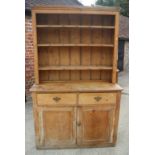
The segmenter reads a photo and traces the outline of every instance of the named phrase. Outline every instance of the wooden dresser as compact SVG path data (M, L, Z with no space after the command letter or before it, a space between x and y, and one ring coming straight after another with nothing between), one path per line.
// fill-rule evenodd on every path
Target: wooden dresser
M36 144L37 148L58 148L93 147L114 146L116 142L117 136L118 121L119 117L120 100L122 88L117 83L118 32L119 22L119 10L116 8L92 7L61 7L35 7L32 11L33 33L34 37L35 83L31 89L33 101L34 120L35 128Z

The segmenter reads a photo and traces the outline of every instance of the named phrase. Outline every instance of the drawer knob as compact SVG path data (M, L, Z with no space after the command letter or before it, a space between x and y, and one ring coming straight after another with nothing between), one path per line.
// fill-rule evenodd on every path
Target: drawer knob
M97 96L93 98L97 101L97 102L101 100L103 98L99 96Z
M53 100L57 102L62 99L59 97L53 97Z

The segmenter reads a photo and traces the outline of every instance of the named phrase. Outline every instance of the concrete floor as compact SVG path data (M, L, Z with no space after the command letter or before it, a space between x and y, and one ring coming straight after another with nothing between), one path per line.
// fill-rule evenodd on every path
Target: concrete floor
M128 121L129 115L129 110L128 112L129 106L129 89L128 84L129 82L128 73L124 72L120 72L122 73L119 73L119 83L124 89L122 96L121 102L120 117L119 123L118 134L117 145L114 147L103 148L75 149L66 149L42 150L38 150L35 148L34 131L33 121L32 106L32 102L30 101L27 102L25 106L25 120L26 125L25 132L25 154L28 155L128 155L129 153L129 130L128 132L129 124L129 119Z

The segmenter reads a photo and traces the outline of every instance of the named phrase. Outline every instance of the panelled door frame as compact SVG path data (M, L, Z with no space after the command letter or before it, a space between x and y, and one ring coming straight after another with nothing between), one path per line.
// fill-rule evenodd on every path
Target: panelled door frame
M49 147L50 149L53 145L53 147L58 146L58 147L61 146L61 147L74 146L76 145L76 139L77 135L76 137L77 132L76 125L76 107L72 106L67 106L69 107L41 107L37 108L38 115L39 129L39 145L44 147L45 146ZM44 116L45 112L50 112L52 113L54 111L59 111L66 112L64 111L68 112L67 111L72 113L72 118L73 116L72 121L73 119L72 126L72 138L71 140L67 140L62 142L61 140L59 141L53 141L52 146L50 145L45 144L45 127ZM62 120L63 122L63 117Z
M114 105L106 105L98 106L100 105L94 106L96 105L93 105L89 106L82 106L77 108L77 145L82 145L80 146L86 145L90 146L91 144L94 145L102 145L104 143L112 143L113 141L113 137L114 131L113 126L114 128L114 123L115 119L114 118L116 106ZM87 111L91 111L93 110L107 112L108 112L109 117L108 115L108 117L110 121L109 128L109 135L108 135L109 137L107 141L103 139L89 140L84 140L84 125L83 116L83 112Z

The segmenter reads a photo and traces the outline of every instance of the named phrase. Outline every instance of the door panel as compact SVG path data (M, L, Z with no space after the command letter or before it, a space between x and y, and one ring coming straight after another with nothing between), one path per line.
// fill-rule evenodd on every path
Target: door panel
M100 106L94 107L96 106L88 107L80 107L78 110L77 130L78 142L79 145L99 145L103 143L108 142L106 143L112 142L113 131L112 130L113 124L114 126L113 119L115 106L111 105L103 105L105 106Z
M48 111L44 110L41 113L40 111L41 116L40 117L40 144L46 147L58 146L59 148L60 144L62 146L74 145L76 141L76 137L75 136L76 132L75 123L75 118L76 113L75 108L69 107L62 107L64 108L59 107L57 108L53 108L46 110Z

